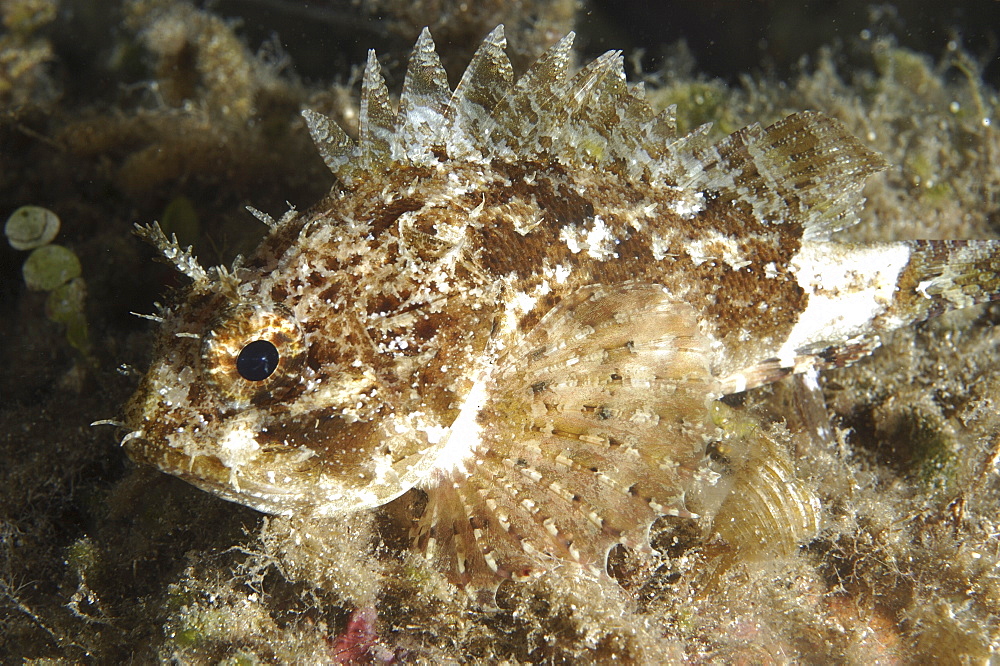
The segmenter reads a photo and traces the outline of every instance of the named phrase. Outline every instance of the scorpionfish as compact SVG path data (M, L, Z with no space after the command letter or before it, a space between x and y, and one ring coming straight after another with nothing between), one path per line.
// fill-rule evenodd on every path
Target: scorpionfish
M225 498L271 514L328 516L379 507L413 490L427 498L413 503L412 546L459 585L482 589L567 564L605 576L606 557L617 544L649 553L649 527L660 516L692 517L719 477L706 450L719 433L711 412L715 400L797 373L850 363L872 352L884 331L997 297L1000 241L913 241L845 245L830 237L856 221L865 179L886 165L833 118L814 112L796 113L767 127L754 124L712 144L705 127L679 135L672 108L656 113L644 99L643 87L626 82L621 52L609 52L573 72L570 33L517 79L513 74L501 25L486 38L452 92L428 30L416 42L395 109L372 51L363 76L359 135L356 142L324 114L302 112L310 133L337 182L330 195L307 212L290 211L279 220L253 210L271 229L254 254L229 268L206 268L155 225L139 228L191 281L171 306L160 306L162 323L153 362L126 410L124 446L131 456Z

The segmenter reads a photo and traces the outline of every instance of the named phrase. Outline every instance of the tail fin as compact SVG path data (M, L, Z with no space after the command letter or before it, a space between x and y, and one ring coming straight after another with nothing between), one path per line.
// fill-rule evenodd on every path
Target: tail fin
M910 315L910 321L921 321L946 311L1000 299L1000 241L990 240L910 241L906 243L911 249L911 262L900 276L896 302L902 316Z

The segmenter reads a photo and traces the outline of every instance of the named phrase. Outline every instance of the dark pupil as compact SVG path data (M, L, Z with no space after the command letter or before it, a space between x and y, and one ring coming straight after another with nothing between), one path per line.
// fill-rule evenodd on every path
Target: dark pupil
M239 373L243 378L249 381L262 381L268 378L275 370L279 361L279 354L277 348L268 340L256 340L243 347L236 360L236 366Z

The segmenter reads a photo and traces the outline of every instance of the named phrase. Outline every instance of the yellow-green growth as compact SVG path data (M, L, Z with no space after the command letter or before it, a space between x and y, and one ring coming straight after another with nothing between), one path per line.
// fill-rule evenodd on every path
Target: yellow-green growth
M58 6L57 0L11 0L0 5L0 12L3 24L11 33L22 35L28 35L51 22L56 18Z
M73 542L66 550L66 562L81 579L85 578L88 575L96 568L100 556L100 552L96 544L89 537L83 537Z

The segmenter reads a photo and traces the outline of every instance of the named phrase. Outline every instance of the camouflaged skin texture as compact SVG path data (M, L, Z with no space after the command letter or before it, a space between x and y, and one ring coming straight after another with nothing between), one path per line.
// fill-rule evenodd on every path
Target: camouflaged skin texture
M206 269L154 225L140 229L192 282L158 317L163 322L152 366L126 410L128 454L233 501L271 513L333 515L387 504L415 487L427 493L426 507L413 521L413 544L456 582L481 590L566 564L604 575L608 551L618 543L647 552L649 527L657 517L713 510L725 488L705 451L718 432L709 412L715 399L798 372L852 362L876 348L880 332L995 297L998 288L996 242L924 241L849 246L829 240L832 233L856 222L864 180L885 164L832 118L813 112L797 113L767 128L751 125L712 146L704 128L678 137L671 109L654 114L639 87L626 84L620 53L610 51L576 72L569 71L572 35L561 40L516 82L499 27L487 37L453 93L426 29L415 46L396 111L372 53L364 76L359 140L355 143L327 117L305 110L306 124L339 185L307 213L290 212L279 220L258 214L272 229L253 257L227 268Z

